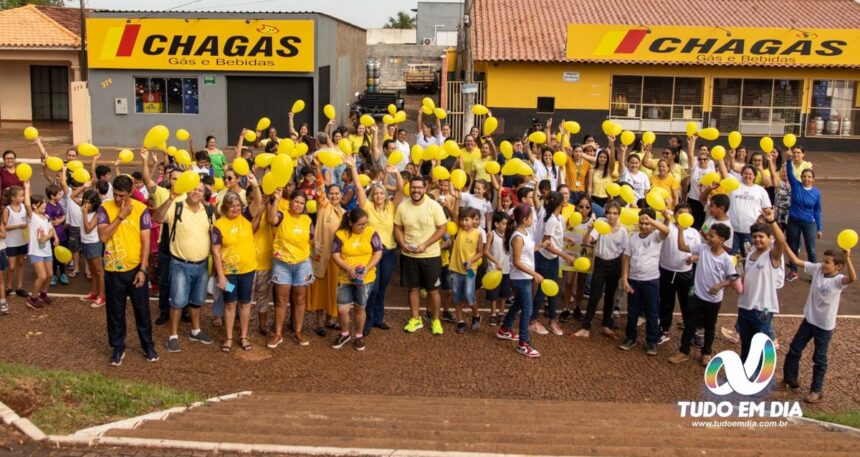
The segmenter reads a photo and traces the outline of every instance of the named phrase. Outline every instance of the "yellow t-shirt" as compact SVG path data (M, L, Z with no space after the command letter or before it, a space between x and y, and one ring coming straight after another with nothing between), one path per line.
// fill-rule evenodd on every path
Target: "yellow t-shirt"
M603 198L607 198L609 197L606 191L606 186L614 181L611 175L603 177L598 175L602 175L602 172L595 171L592 175L592 188L593 190L592 195L596 197Z
M675 179L679 184L687 175L686 169L681 165L675 162L670 168L670 173Z
M450 248L444 248L446 249L441 249L441 256L440 254L442 268L443 267L448 267L450 262Z
M258 227L253 236L257 266L257 270L266 271L272 269L273 245L273 231L272 227L268 222L267 215L263 213Z
M591 164L583 159L581 164L577 165L570 158L565 166L565 171L566 183L572 192L584 192L588 173L591 168Z
M206 259L209 255L211 247L209 215L201 202L198 211L194 211L186 204L182 211L179 221L174 228L175 236L170 242L170 251L171 255L180 259L191 262L198 262ZM175 208L177 204L184 204L184 202L178 202L174 201L167 210L165 221L170 227L174 226Z
M402 202L396 209L394 219L394 224L401 226L404 232L405 243L417 246L429 239L439 226L443 226L448 222L441 205L426 195L418 205L414 204L411 199ZM440 243L438 241L427 247L423 253L403 253L403 255L415 258L431 258L440 256Z
M368 227L360 234L356 234L349 230L338 230L335 234L335 238L332 251L335 253L339 252L344 262L351 267L362 265L366 266L372 259L374 252L381 251L382 247L381 241L373 228ZM338 268L338 282L341 284L351 284L353 281L343 269ZM364 278L364 283L368 284L374 281L376 277L376 267L365 271Z
M393 236L395 207L392 202L387 201L383 211L376 210L375 206L370 200L366 200L365 204L362 208L368 215L368 225L374 229L378 235L385 249L395 249L397 246Z
M481 153L479 148L475 147L470 151L465 149L461 149L461 154L463 169L467 174L471 174L474 169L475 161L481 157Z
M799 180L801 179L802 172L807 169L811 169L813 168L813 164L808 161L804 161L800 164L802 165L797 165L793 164L794 173L795 177Z
M132 210L130 215L121 222L111 238L107 240L104 247L103 262L106 271L115 272L124 272L132 270L140 265L142 252L141 231L149 231L151 225L150 214L146 206L138 201L131 200ZM102 203L97 214L98 224L109 224L118 217L120 209L114 200L108 200Z
M756 175L754 179L754 184L761 185L763 185L763 176L768 176L766 177L770 178L770 170L765 169L760 171L758 170L756 171ZM809 162L804 162L807 163Z
M449 271L464 274L466 273L463 263L469 260L477 254L478 244L481 237L481 231L478 229L471 229L467 231L460 230L455 239L451 249L451 257L449 267ZM472 266L472 270L476 270L481 261L480 260Z
M479 157L474 160L472 164L475 171L475 179L482 179L488 182L491 182L491 178L490 174L486 170L486 164L492 160L492 155L485 157Z
M354 134L349 136L349 140L352 146L352 151L355 155L359 152L359 148L364 144L364 140L363 136L355 135Z
M170 197L170 191L164 187L158 186L155 191L151 196L154 202L154 206L156 209L163 205ZM187 194L181 194L173 201L176 202L185 201Z
M302 214L297 217L292 216L289 212L282 212L283 217L281 221L277 226L275 230L273 246L273 258L289 264L297 264L306 260L310 257L311 249L311 227L312 221L307 215Z
M656 174L651 175L650 179L651 187L662 187L671 192L671 191L676 189L680 189L680 184L670 172L665 178L661 178Z
M253 238L253 225L244 214L232 219L222 217L215 221L212 237L213 244L221 244L221 258L225 275L250 273L257 269L255 246L248 242Z

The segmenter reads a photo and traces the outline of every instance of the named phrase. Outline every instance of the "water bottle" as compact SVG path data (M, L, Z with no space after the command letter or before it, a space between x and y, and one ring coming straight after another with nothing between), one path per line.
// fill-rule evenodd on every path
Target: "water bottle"
M469 279L474 278L475 276L475 271L469 266L469 262L464 260L463 264L465 271L466 269L466 274Z
M363 275L365 272L365 268L363 265L359 265L355 267L355 271L358 276L359 274L359 277L354 280L354 285L359 288L364 287L364 282Z

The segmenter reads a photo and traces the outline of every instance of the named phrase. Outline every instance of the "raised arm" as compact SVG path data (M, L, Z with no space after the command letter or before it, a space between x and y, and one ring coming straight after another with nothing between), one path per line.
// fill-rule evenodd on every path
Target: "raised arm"
M856 271L850 256L850 249L842 249L846 259L846 264L848 275L843 277L842 281L843 285L847 285L856 281L857 277Z
M402 201L404 197L402 190L405 185L403 177L395 166L390 165L386 167L386 171L390 174L394 174L396 181L396 189L394 193L392 198L392 202L396 208Z
M143 163L143 172L142 172L144 183L147 189L150 193L154 193L158 184L153 180L152 175L157 167L150 168L150 151L145 148L141 148L139 152Z
M290 112L288 115L288 125L289 131L292 136L299 137L298 133L295 129L294 124L294 113Z

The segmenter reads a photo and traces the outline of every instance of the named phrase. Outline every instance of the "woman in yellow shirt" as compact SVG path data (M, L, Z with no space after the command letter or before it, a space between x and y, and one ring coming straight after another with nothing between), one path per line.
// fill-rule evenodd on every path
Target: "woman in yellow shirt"
M591 168L591 164L583 157L584 153L583 146L579 144L574 144L572 150L570 160L564 165L565 173L565 183L568 187L571 195L570 202L578 201L581 196L586 194L586 191L590 188Z
M355 208L345 216L333 239L332 257L339 270L337 274L338 283L337 306L341 330L340 335L331 346L337 350L350 341L350 306L355 311L355 337L354 348L359 351L365 350L364 331L366 318L365 309L376 278L376 267L382 257L383 246L380 237L372 227L368 227L368 215L362 208Z
M288 196L285 213L279 209L284 190L279 188L274 191L274 200L268 211L267 217L274 230L273 251L272 280L275 292L275 333L267 344L268 348L277 348L283 341L283 327L288 302L292 304L292 320L296 341L301 347L310 344L302 333L308 286L314 282L313 268L310 259L313 242L313 229L311 219L304 214L307 198L302 190L294 190Z
M249 181L252 185L254 196L253 201L244 212L240 195L231 191L225 194L220 209L221 217L215 222L211 232L213 263L217 277L217 287L222 290L225 309L224 316L225 340L222 346L223 352L230 352L233 345L233 327L237 302L239 303L240 341L241 348L249 352L252 348L248 334L250 315L250 305L253 293L254 275L257 267L255 247L247 241L253 238L253 226L252 221L260 212L260 191L253 174L249 174Z
M377 233L383 248L377 271L377 282L369 293L366 309L366 318L362 334L366 335L375 327L385 330L390 328L384 321L384 311L385 293L397 263L398 248L393 236L394 228L394 213L404 196L403 192L394 192L390 201L387 192L381 183L371 185L368 192L361 186L356 186L356 190L359 208L363 209L367 215L369 227ZM395 166L388 166L385 171L396 178L397 189L402 189L404 185L402 177ZM358 178L358 172L355 165L354 157L347 157L343 161L349 168L355 182Z
M675 179L674 175L670 173L669 164L665 159L662 159L657 162L656 173L652 174L650 178L651 188L660 187L665 189L669 192L670 198L666 205L672 210L680 200L680 183Z
M464 140L464 147L461 151L461 155L457 162L460 168L464 170L468 176L474 172L475 161L481 157L481 152L477 145L475 137L471 135L467 135Z
M589 181L589 189L588 193L590 196L593 204L599 206L599 212L602 213L602 209L606 204L610 198L606 191L606 186L613 182L613 163L612 156L607 150L603 149L597 153L595 166L589 172L588 183Z

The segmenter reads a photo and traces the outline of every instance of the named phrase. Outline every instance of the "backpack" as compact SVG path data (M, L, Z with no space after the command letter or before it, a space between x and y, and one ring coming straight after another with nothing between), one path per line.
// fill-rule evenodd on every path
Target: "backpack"
M166 249L162 252L169 253L169 245L175 238L175 230L177 222L181 221L181 217L185 204L184 200L183 202L179 202L175 205L174 220L172 225L170 225L166 222L162 223L161 237L159 243L159 249ZM204 204L203 205L206 212L210 230L214 223L214 207L210 205Z

